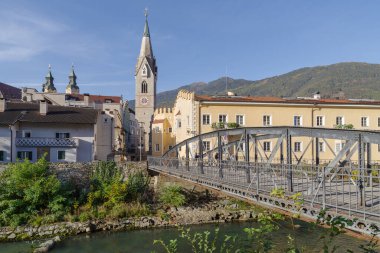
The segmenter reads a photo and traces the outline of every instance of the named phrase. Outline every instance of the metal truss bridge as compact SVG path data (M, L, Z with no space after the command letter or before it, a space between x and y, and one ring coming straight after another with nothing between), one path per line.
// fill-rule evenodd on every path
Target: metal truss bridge
M270 196L272 189L282 188L288 198L296 193L300 193L303 200L303 206L300 212L304 215L316 218L321 208L325 208L330 216L340 215L357 219L351 229L369 233L373 230L373 225L380 226L380 164L373 160L371 148L375 146L377 153L380 143L380 131L367 131L315 128L293 127L254 127L250 128L226 129L202 134L188 139L176 145L161 157L148 157L148 163L149 169L157 172L171 175L261 203L290 211L300 211L291 201ZM295 140L301 140L308 142L302 152L293 150ZM336 140L342 143L338 150L332 148L330 144ZM321 160L320 155L321 151L329 152L329 159ZM269 140L276 144L271 147L262 143ZM326 150L322 150L320 142L327 146Z

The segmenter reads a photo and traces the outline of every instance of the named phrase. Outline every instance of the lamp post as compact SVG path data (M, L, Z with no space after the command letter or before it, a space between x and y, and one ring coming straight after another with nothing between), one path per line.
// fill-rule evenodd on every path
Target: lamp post
M141 126L145 123L143 122L138 122L139 126L139 160L141 163L142 155L142 148L141 144L143 143L141 143L142 139L142 133L141 129L144 128ZM145 130L143 133L145 134Z

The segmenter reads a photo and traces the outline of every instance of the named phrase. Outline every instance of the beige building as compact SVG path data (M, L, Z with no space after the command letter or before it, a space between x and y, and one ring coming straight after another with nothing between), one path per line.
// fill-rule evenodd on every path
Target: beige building
M365 130L380 130L380 101L347 99L323 99L317 93L312 97L290 99L274 97L257 97L228 95L224 96L213 96L197 95L192 92L181 90L178 94L171 116L167 118L168 124L173 126L173 137L170 142L164 144L158 139L154 140L153 145L170 146L197 135L213 131L221 128L248 127L264 127L287 126L325 128L351 128ZM318 147L320 160L329 160L342 149L345 142L341 140L323 139L319 140L318 146L310 144L315 140L307 137L295 137L293 141L293 156L297 159L307 160L311 159L314 149ZM265 160L277 141L268 139L259 142L259 160ZM216 147L216 139L203 140L205 151ZM373 145L372 150L373 160L380 160L380 148ZM188 148L196 152L196 143ZM180 155L184 156L184 150L180 150ZM153 155L160 155L159 151Z

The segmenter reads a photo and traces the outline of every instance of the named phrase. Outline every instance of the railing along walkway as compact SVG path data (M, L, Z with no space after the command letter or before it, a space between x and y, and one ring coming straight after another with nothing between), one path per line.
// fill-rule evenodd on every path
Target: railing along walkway
M274 188L283 188L287 197L299 192L304 202L301 210L305 215L316 216L321 208L325 208L332 215L343 215L350 218L357 218L354 229L366 232L370 231L371 224L380 224L380 176L379 169L336 168L330 173L325 173L327 169L321 166L256 163L239 162L233 161L211 162L194 159L190 160L164 157L148 157L149 169L159 172L174 175L195 182L248 198L254 199L267 204L274 204L286 209L295 209L288 203L281 203L269 195Z

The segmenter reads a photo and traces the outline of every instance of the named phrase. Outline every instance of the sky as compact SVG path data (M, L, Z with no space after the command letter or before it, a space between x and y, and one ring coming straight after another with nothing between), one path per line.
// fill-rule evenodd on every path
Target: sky
M339 0L323 1L285 0L194 0L188 1L170 0L32 0L0 0L0 82L20 87L34 87L40 90L50 63L58 92L63 92L68 82L68 74L73 63L82 93L109 95L122 95L126 99L133 99L135 90L134 77L134 70L141 43L144 24L144 9L149 8L149 24L153 49L158 65L158 91L170 90L194 82L202 81L209 82L225 75L235 78L257 80L291 71L303 67L333 64L339 62L359 62L380 63L380 1L372 0L363 1Z

